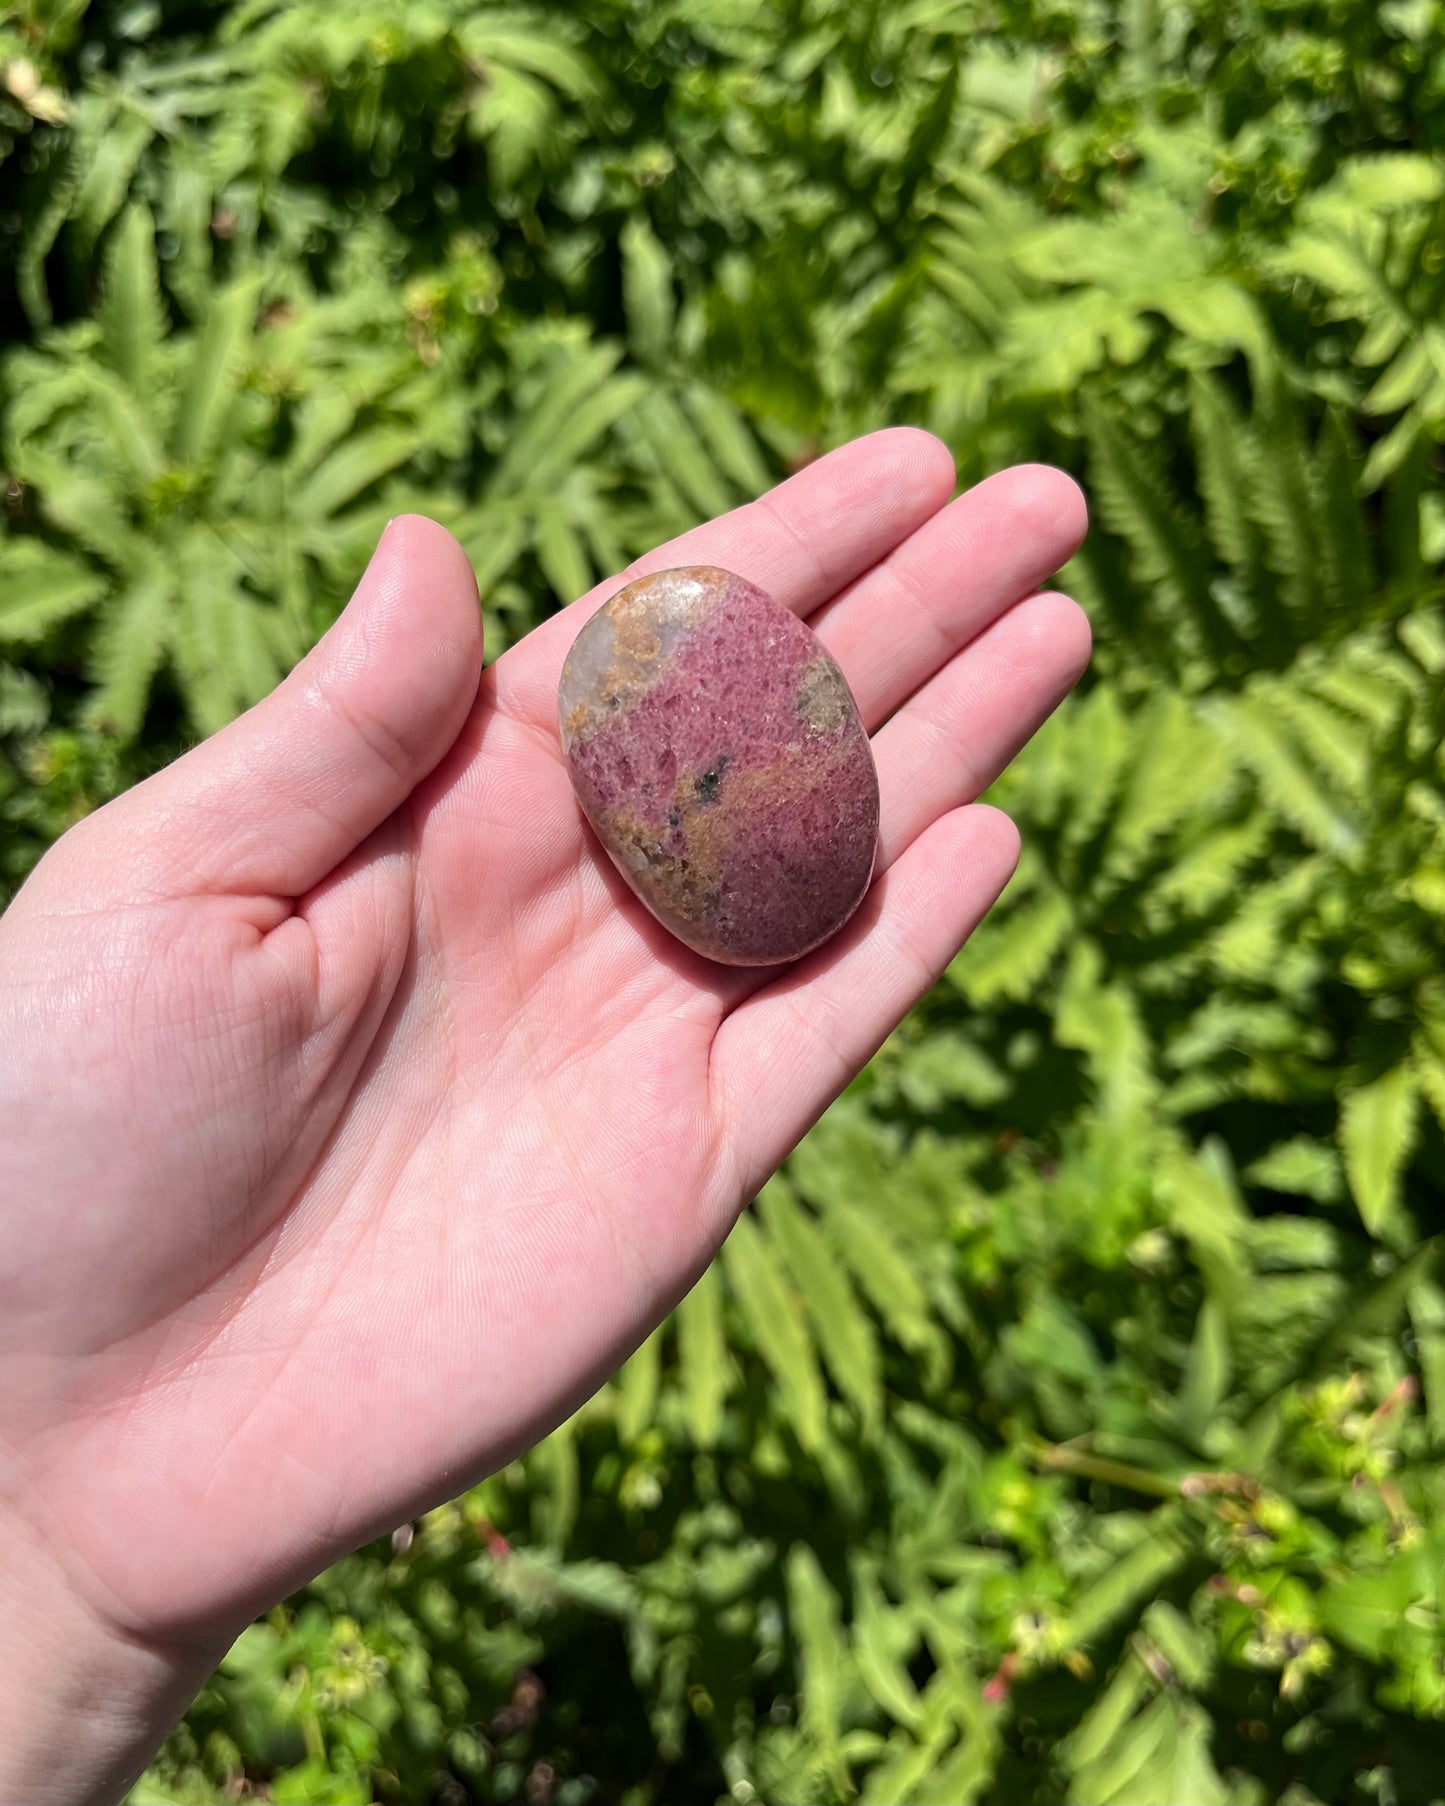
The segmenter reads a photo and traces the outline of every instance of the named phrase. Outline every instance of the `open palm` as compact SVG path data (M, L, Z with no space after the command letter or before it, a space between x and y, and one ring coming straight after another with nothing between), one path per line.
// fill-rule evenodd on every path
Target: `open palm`
M224 1634L346 1549L453 1493L545 1432L627 1355L702 1270L746 1200L943 968L1009 877L1017 842L1006 818L970 803L1067 690L1087 659L1088 629L1073 603L1036 590L1076 547L1085 513L1071 481L1041 467L1006 472L952 503L953 465L937 440L897 429L833 452L763 499L652 553L637 569L714 562L751 578L810 620L844 669L874 740L883 804L877 876L861 911L835 941L783 972L725 970L689 953L656 926L619 881L579 817L556 736L555 685L570 638L615 582L545 624L480 676L480 619L469 568L450 536L419 518L394 522L340 622L270 699L90 819L53 849L0 925L0 1096L11 1144L0 1186L0 1505L42 1538L95 1612L133 1638L163 1640Z

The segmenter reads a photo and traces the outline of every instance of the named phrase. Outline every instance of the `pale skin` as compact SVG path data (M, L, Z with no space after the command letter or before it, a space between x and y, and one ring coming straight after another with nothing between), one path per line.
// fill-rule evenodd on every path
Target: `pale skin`
M1044 585L1082 539L1086 510L1071 479L1040 466L1005 471L955 500L950 454L926 433L897 428L845 445L754 503L658 549L624 575L700 562L737 570L809 620L844 669L873 737L883 803L877 874L863 908L837 939L785 971L725 970L672 942L627 892L579 817L556 736L555 685L571 637L622 575L546 623L482 673L481 621L470 568L449 534L417 516L393 522L339 622L270 698L73 829L45 856L0 925L0 1800L112 1801L123 1793L240 1627L341 1554L455 1494L538 1439L593 1390L685 1293L758 1187L948 963L1011 876L1019 841L1006 817L973 801L1074 684L1089 655L1084 615Z

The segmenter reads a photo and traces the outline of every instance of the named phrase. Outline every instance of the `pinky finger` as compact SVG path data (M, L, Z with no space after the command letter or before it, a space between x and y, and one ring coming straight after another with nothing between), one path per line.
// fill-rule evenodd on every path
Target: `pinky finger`
M950 811L921 834L874 885L856 917L836 939L738 1005L723 1022L714 1041L711 1074L714 1101L741 1196L749 1198L870 1058L908 1011L938 978L1011 878L1020 851L1017 831L1009 818L991 807L975 805Z

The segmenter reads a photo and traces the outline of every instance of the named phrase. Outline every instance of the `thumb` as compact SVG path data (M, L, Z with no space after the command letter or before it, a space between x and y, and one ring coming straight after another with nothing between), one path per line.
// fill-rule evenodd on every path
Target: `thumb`
M320 881L401 804L450 749L473 704L481 674L482 631L476 584L467 558L453 536L435 522L411 514L389 523L353 597L332 627L272 694L189 753L100 812L125 862L128 887L299 895Z

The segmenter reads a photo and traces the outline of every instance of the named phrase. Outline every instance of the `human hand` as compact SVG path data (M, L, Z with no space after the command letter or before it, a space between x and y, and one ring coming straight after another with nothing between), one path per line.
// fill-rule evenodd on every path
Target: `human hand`
M844 446L757 502L653 552L628 574L705 561L738 571L808 618L844 669L874 740L883 803L877 877L841 935L791 969L759 972L713 966L667 937L629 893L581 822L557 739L554 693L567 645L613 581L536 630L483 674L476 587L456 542L416 516L393 522L341 619L275 693L217 735L77 826L46 856L0 923L0 1100L8 1141L0 1194L0 1493L11 1623L0 1630L0 1738L20 1751L0 1777L25 1799L111 1797L245 1621L347 1550L457 1492L543 1435L623 1360L704 1268L744 1203L940 972L1009 878L1018 844L1006 818L970 803L1073 684L1088 657L1088 626L1073 603L1035 588L1075 550L1085 522L1073 482L1039 466L1003 473L954 502L949 454L927 434L899 428ZM93 1734L46 1732L36 1684L56 1700L113 1687L119 1700ZM38 1612L52 1625L49 1656L17 1666Z

